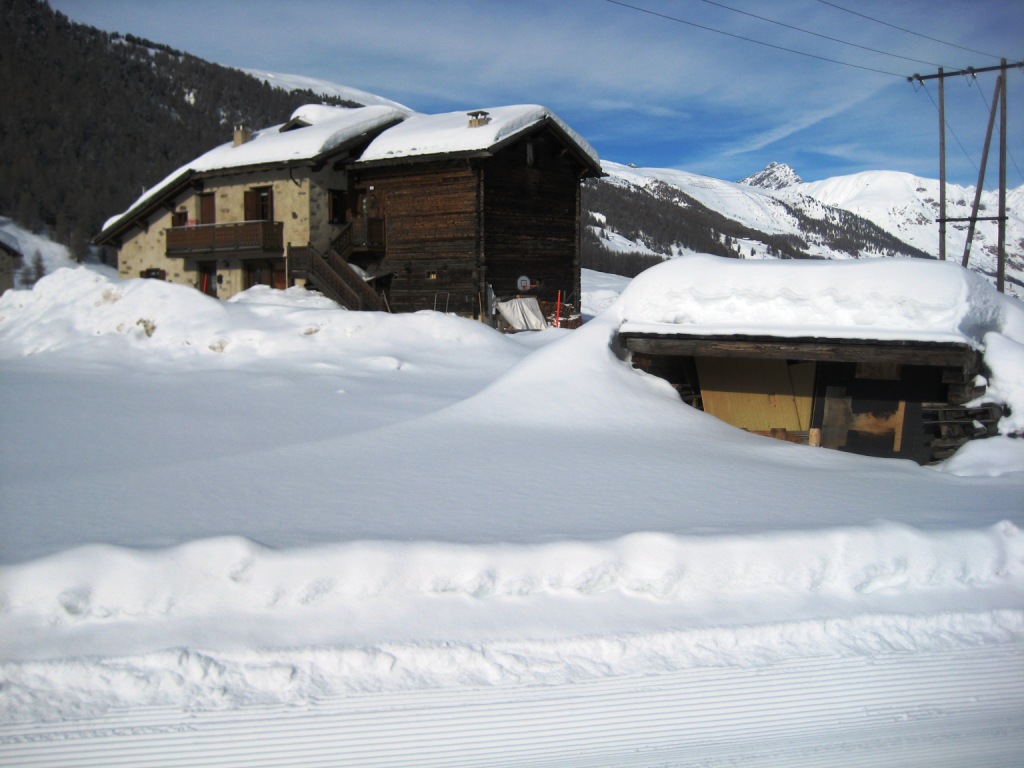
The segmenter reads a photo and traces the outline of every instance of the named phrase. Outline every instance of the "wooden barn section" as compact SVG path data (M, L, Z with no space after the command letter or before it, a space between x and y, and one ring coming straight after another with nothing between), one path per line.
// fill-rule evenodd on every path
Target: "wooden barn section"
M947 457L969 439L995 434L1001 408L989 405L971 407L966 404L984 392L972 383L982 370L981 355L970 344L940 341L807 338L626 331L619 332L619 343L632 353L633 366L669 380L684 401L744 430L776 438L871 456L907 458L924 465Z
M353 182L348 214L355 234L350 262L376 277L393 312L438 309L493 321L492 301L521 296L533 297L553 310L556 299L578 303L580 295L579 231L580 181L601 174L599 162L592 149L549 111L529 104L476 112L415 116L379 136L352 166Z

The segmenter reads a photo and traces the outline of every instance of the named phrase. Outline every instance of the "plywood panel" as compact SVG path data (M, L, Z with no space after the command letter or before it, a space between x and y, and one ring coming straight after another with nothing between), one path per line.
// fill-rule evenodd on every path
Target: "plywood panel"
M813 392L816 363L812 362L801 362L799 363L788 363L787 367L790 378L798 420L801 431L809 431L813 404Z
M735 426L752 431L765 432L781 429L795 432L808 430L810 421L813 371L802 368L792 372L786 361L719 358L696 358L704 410Z

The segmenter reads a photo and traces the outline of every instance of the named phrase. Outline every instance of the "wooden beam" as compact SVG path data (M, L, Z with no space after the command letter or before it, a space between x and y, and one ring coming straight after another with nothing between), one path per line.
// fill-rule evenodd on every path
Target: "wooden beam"
M978 371L980 359L977 351L964 343L899 340L891 341L883 340L799 338L736 336L659 335L641 332L624 332L619 334L620 343L629 351L648 354L699 357L734 357L847 362L875 362L954 367L967 371Z

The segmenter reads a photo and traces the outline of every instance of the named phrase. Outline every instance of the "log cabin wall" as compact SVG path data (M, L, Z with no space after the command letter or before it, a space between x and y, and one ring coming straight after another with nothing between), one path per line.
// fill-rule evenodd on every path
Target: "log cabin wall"
M565 301L579 296L579 167L567 157L560 142L547 132L522 139L486 162L484 181L484 239L487 271L486 278L499 298L509 298L515 295L535 296L544 303L555 301L560 290ZM527 276L534 287L524 291L519 289L517 282L520 276Z
M388 301L392 311L401 312L434 309L473 315L478 312L478 253L480 246L478 205L479 193L479 171L469 160L420 163L402 168L386 167L361 170L355 187L358 193L366 195L369 214L384 217L384 250L353 259L365 268L393 272Z

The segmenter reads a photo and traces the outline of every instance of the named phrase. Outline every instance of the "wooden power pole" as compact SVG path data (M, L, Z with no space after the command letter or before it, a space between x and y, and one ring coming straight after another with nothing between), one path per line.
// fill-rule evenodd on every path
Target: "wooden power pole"
M998 222L997 290L1001 292L1005 291L1006 229L1006 164L1007 98L1006 77L1008 68L1024 68L1024 61L1008 65L1006 59L1002 59L1000 65L982 68L969 68L953 72L946 72L940 67L935 75L914 75L907 80L922 82L932 79L938 79L939 105L940 195L939 228L939 259L946 260L946 222L966 221L970 222L962 265L967 266L976 223L980 220L994 220ZM991 71L1000 71L992 104L974 203L971 217L952 218L947 216L946 203L945 127L944 80L949 77L978 74ZM997 216L979 216L980 200L991 137L997 106L1000 114L999 185L999 208Z

